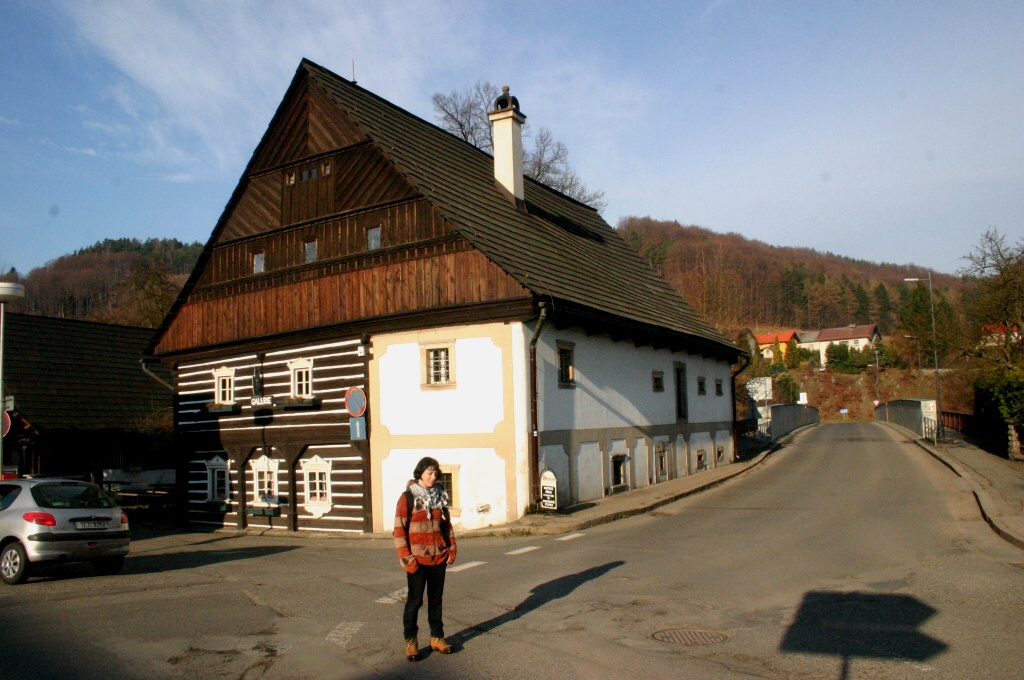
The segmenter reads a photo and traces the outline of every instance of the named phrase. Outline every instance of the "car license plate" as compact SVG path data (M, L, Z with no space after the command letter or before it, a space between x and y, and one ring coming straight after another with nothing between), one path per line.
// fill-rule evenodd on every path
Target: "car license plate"
M93 529L107 529L107 521L75 521L75 528L80 530Z

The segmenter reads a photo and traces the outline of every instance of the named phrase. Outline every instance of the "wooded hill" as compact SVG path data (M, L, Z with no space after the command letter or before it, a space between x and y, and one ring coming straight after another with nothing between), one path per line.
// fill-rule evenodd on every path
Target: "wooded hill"
M26 287L25 299L10 304L10 311L47 316L90 320L154 328L160 324L192 269L202 249L201 243L183 243L176 239L149 239L143 242L136 239L108 239L56 259L22 276L13 269L3 276L3 280L21 283Z
M733 233L720 234L698 226L685 226L675 221L660 221L645 217L624 217L617 226L621 234L706 318L727 332L749 328L757 333L779 329L816 329L877 322L883 334L892 333L899 324L900 305L911 293L913 284L904 283L905 278L926 277L929 270L913 265L881 264L803 248L774 246ZM961 278L932 271L933 282L938 298L957 308L962 290Z
M901 327L900 309L913 292L903 278L925 276L928 270L913 265L879 264L810 249L774 246L733 233L721 234L705 228L642 217L621 218L618 231L706 318L731 335L747 328L760 333L776 329L811 329L877 322L884 334ZM50 262L23 277L13 270L2 278L26 284L26 300L11 304L11 310L34 314L154 327L159 325L202 250L201 243L183 243L175 239L120 239L107 239ZM936 292L954 308L958 305L963 283L958 277L932 272Z

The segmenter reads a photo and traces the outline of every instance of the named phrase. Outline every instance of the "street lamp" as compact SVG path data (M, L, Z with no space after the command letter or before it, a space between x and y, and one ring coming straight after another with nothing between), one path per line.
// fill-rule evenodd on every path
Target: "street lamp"
M919 359L919 384L921 399L924 399L923 372L922 344L919 336L913 335L904 335L904 338L909 339L914 339L918 349Z
M941 388L937 349L937 339L932 281L931 274L929 270L927 277L929 288L929 297L933 338L933 347L934 365L936 385L936 406L937 412L936 435L937 440L943 438L942 412L941 395ZM904 278L904 282L919 282L924 280L921 278Z
M0 414L6 413L6 402L3 387L3 339L5 328L5 310L7 302L16 300L24 297L24 286L16 283L0 282ZM0 435L0 474L2 474L3 456L3 437Z

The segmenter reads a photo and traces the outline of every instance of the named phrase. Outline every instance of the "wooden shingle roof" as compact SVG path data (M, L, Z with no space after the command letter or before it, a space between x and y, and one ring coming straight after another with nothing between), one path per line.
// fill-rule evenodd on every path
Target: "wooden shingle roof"
M172 394L142 371L139 363L154 331L150 329L57 318L8 313L5 317L4 346L4 394L14 397L16 409L38 430L88 430L105 429L140 430L155 410L171 407ZM169 380L171 375L165 372L164 379Z
M559 302L590 308L637 323L683 334L706 350L735 357L740 351L715 328L701 317L601 217L597 211L531 179L525 181L526 211L519 209L495 180L492 156L306 59L302 61L297 78L304 72L326 92L344 114L356 123L410 182L430 200L473 245L541 299L551 299L557 311Z

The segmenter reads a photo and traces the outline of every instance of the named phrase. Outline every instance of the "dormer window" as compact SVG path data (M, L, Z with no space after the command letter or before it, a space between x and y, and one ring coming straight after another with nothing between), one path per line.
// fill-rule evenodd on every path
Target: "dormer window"
M291 373L291 397L299 399L309 399L313 397L312 384L312 360L308 359L298 359L287 363L287 365Z
M222 367L213 371L214 381L214 403L217 405L229 405L234 403L234 368Z

